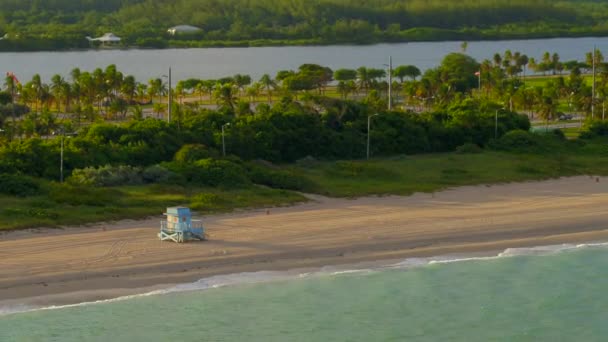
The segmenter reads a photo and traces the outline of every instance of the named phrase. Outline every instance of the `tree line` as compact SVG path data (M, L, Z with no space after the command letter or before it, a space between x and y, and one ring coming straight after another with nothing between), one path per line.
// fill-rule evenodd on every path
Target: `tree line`
M439 0L432 1L414 0L407 1L389 0L360 1L352 0L250 0L180 0L176 1L146 0L111 1L89 0L76 3L66 0L43 1L39 0L0 0L0 36L7 35L0 42L0 50L31 50L81 48L90 46L85 36L101 35L106 32L114 32L123 38L122 44L126 46L156 47L177 46L209 46L394 42L415 40L478 39L596 35L605 35L606 4L590 1L569 0L558 2L543 0L528 1L518 0L467 1ZM166 31L169 27L183 24L194 25L201 28L200 32L188 35L171 35Z
M204 159L222 158L223 151L239 160L265 160L281 163L291 162L308 157L323 159L353 159L365 157L368 133L373 156L451 151L466 144L482 146L514 129L529 130L529 118L512 110L501 110L496 96L504 89L488 82L484 85L490 92L480 91L475 74L488 60L481 63L462 53L453 53L446 56L440 65L424 72L411 65L398 66L393 71L395 89L400 96L395 99L394 110L388 110L386 70L370 68L332 70L316 64L305 64L294 70L281 70L273 77L265 75L255 82L247 75L236 75L216 80L186 79L169 90L164 79L153 79L141 84L131 76L124 75L112 65L91 72L74 69L68 81L57 75L47 85L37 75L22 85L11 75L7 75L0 102L3 121L0 136L0 173L18 174L57 179L60 150L63 143L66 177L74 170L124 165L144 169L155 167L173 173L189 179L197 174L191 163ZM494 75L502 71L505 82L516 82L520 75L509 77L504 64L491 65ZM168 122L163 100L169 91L173 93L172 121ZM211 109L201 105L205 100L216 103ZM142 111L151 109L157 114L144 116ZM353 93L343 90L346 84L352 84ZM414 102L422 107L416 111L409 106ZM411 97L408 89L416 89Z
M422 73L415 65L399 65L392 70L392 101L403 108L419 112L431 110L472 95L503 103L509 110L526 112L533 118L552 120L557 116L559 104L568 103L568 111L591 114L593 106L601 106L608 93L608 66L599 50L595 52L596 79L594 99L592 95L593 85L584 81L583 74L593 71L593 52L586 53L583 61L561 61L559 54L546 52L537 60L519 52L508 50L480 63L463 53L452 53L446 56L440 65ZM166 78L156 78L142 82L110 65L104 69L98 68L92 71L73 69L68 78L55 74L48 83L35 74L31 80L21 83L11 75L5 76L4 91L0 97L0 124L9 138L23 136L46 136L62 121L67 120L76 127L88 122L103 120L124 120L128 117L138 119L153 115L158 118L167 118L169 109L167 103L169 91ZM257 81L248 76L239 74L214 80L192 78L178 82L172 90L174 119L180 121L183 108L210 105L231 111L237 115L253 113L259 103L271 104L283 97L291 97L296 101L305 101L312 95L323 95L349 100L364 101L371 107L378 109L386 106L389 84L387 70L365 67L354 69L339 68L335 70L316 64L305 64L294 70L280 70L274 75L265 74ZM542 85L530 85L525 82L532 74L552 76Z

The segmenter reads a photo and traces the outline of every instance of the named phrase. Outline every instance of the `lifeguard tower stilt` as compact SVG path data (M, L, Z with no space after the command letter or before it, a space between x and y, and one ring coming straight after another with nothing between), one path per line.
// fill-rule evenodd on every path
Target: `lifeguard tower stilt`
M190 209L185 207L169 207L164 215L167 217L167 220L162 220L161 223L160 233L158 235L161 241L172 241L180 243L192 240L205 240L204 229L201 220L192 220Z

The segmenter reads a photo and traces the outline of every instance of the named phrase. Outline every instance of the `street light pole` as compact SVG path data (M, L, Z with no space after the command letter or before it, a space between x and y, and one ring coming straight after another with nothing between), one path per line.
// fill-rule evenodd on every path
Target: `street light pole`
M169 67L168 82L168 88L169 93L168 100L168 120L169 124L171 122L172 104L172 96L171 71L171 67Z
M498 116L498 108L495 113L495 139L497 139L497 132Z
M389 64L384 64L382 65L388 67L388 110L391 111L392 109L392 56L389 56Z
M63 183L63 165L64 147L64 133L62 132L60 140L61 140L60 146L61 144L60 151L60 183Z
M367 125L367 142L366 155L366 159L369 160L370 156L370 132L371 118L380 114L373 114L375 115L368 116Z
M388 95L388 110L391 111L392 109L392 56L389 56L389 73Z
M592 79L592 94L591 109L591 113L592 119L594 119L595 107L595 97L596 77L595 57L596 55L596 47L594 44L593 48L592 59L592 74L593 72Z
M222 144L222 153L224 158L226 156L225 139L225 132L224 127L226 126L230 126L230 123L226 123L221 126Z
M76 135L76 133L67 133L65 132L65 128L61 128L58 132L60 135L60 183L63 183L64 179L64 140L66 135ZM58 134L55 132L53 132L53 135Z

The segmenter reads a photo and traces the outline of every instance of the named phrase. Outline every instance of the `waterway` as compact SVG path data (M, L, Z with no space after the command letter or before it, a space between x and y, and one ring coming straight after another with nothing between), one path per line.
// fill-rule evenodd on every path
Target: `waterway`
M167 74L170 66L174 80L182 80L188 78L212 79L237 74L250 74L255 81L266 72L274 76L278 70L295 69L300 65L306 63L315 63L333 68L357 68L361 66L383 68L392 55L394 66L409 64L415 65L424 70L436 66L447 53L461 51L461 42L417 42L412 43L364 45L304 46L233 48L206 48L153 50L147 49L71 51L63 52L40 52L0 53L0 73L14 72L21 81L28 81L35 73L40 74L44 82L49 82L54 73L69 78L69 71L77 67L83 70L92 70L98 67L104 68L110 64L115 64L125 75L132 74L140 83ZM568 38L469 42L466 52L478 60L489 59L497 52L503 52L508 49L539 59L545 51L558 53L563 61L575 59L584 60L585 52L592 51L594 45L605 52L608 48L608 37L602 38Z

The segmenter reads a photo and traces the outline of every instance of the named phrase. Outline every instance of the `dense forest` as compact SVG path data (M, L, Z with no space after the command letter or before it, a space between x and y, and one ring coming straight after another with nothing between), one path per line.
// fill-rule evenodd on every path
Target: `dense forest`
M373 0L369 1L353 0L176 0L172 1L150 0L91 0L74 2L70 0L0 0L0 50L27 50L85 48L91 46L85 36L97 36L107 32L113 32L123 38L121 44L125 46L155 47L176 46L218 46L292 44L370 43L421 40L464 40L596 35L608 35L608 4L598 1L572 0L556 1L540 0L526 1L518 0L466 1L444 0L425 1ZM196 33L185 35L168 35L167 28L181 24L195 25L202 30Z

